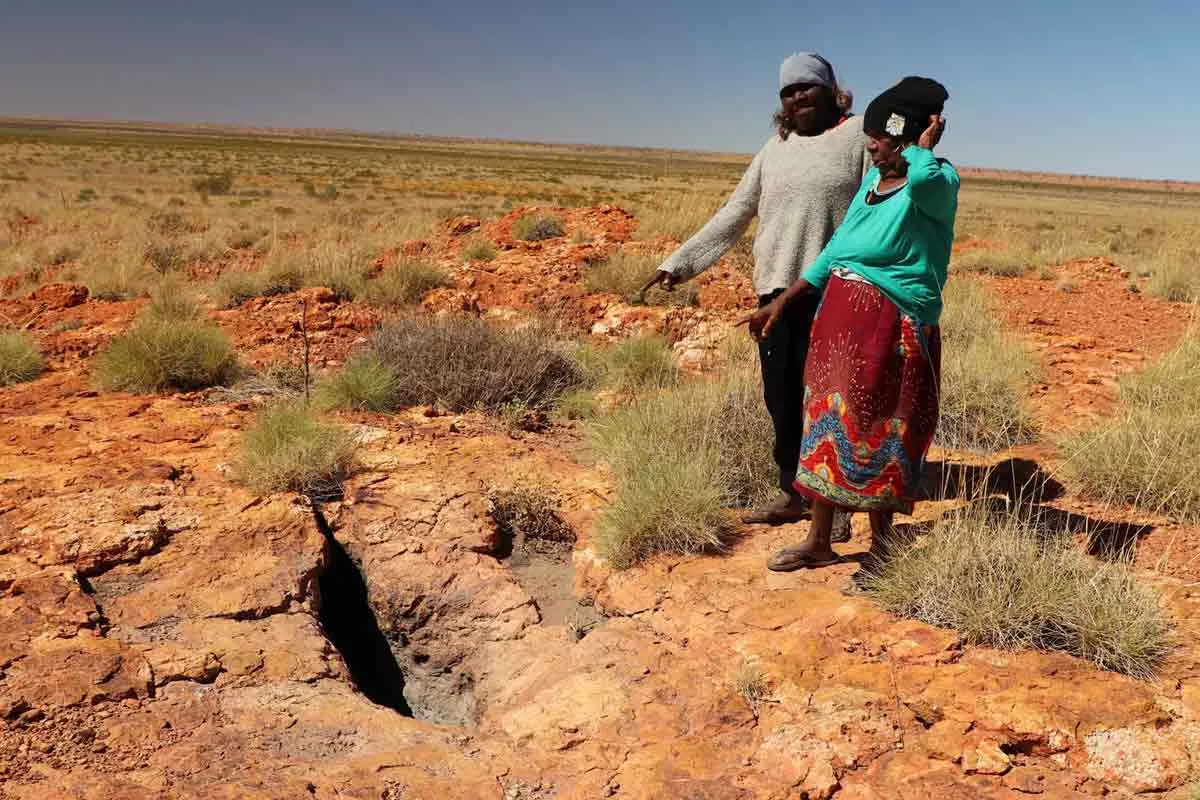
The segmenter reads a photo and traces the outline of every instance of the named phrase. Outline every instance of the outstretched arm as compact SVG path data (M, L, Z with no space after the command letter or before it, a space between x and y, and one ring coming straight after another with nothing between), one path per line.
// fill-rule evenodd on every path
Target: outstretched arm
M676 283L694 277L708 268L737 243L756 215L761 189L761 166L764 152L760 150L727 201L705 225L691 237L662 264L643 290L661 282L667 289Z

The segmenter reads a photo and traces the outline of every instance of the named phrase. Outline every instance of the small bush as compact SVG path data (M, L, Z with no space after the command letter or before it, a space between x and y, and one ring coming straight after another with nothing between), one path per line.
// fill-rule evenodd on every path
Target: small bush
M397 386L394 372L373 355L367 354L350 360L343 368L320 383L317 389L316 402L319 407L384 412L392 411L396 407Z
M588 290L616 294L631 300L652 305L679 306L696 306L699 302L698 286L691 282L680 284L670 291L655 287L642 296L636 296L640 289L661 264L663 258L658 255L636 255L619 252L602 261L589 265L584 278L584 283Z
M84 188L78 191L77 198L79 202L89 202L97 198L97 192L91 188Z
M1058 649L1089 660L1103 668L1145 678L1150 677L1167 651L1170 631L1156 595L1138 583L1125 565L1099 563L1075 549L1069 535L1048 535L1013 513L989 514L976 508L942 518L927 538L888 557L869 572L862 584L883 606L898 614L959 631L968 643L1007 648Z
M165 211L150 215L147 221L147 227L150 232L170 236L176 236L196 231L196 227L186 215L176 211ZM182 201L178 201L181 206Z
M757 378L749 368L733 368L721 379L692 381L660 394L641 398L592 424L597 450L617 475L617 493L598 530L597 548L616 568L626 568L658 552L695 553L722 549L731 525L727 507L750 505L777 492L777 473L771 458L772 429L761 399Z
M570 420L584 420L594 418L600 411L599 403L594 393L588 390L576 390L563 395L555 402L554 410L560 417Z
M419 302L427 292L435 288L451 285L450 277L438 267L424 262L406 259L401 261L393 268L387 269L366 283L362 291L362 299L369 304L385 308L408 306Z
M1036 437L1037 429L1026 404L1036 369L1031 357L1024 347L1003 329L992 313L987 295L977 283L960 277L947 283L944 295L945 306L941 321L942 365L940 415L935 442L950 449L991 452L1030 442Z
M1071 484L1084 495L1108 502L1134 505L1188 521L1200 521L1200 486L1190 462L1190 454L1200 452L1200 335L1192 331L1181 343L1142 373L1121 381L1119 405L1114 416L1087 430L1068 435L1059 445L1066 458L1063 471Z
M495 259L497 254L494 246L486 240L482 239L474 239L466 244L462 251L462 259L465 261L480 261L489 262Z
M5 386L34 379L44 370L44 361L36 341L27 332L16 330L0 330L0 386Z
M492 412L513 403L534 407L551 405L559 396L583 383L581 369L557 347L545 331L537 328L507 329L492 326L476 318L463 316L425 317L411 315L381 326L370 342L370 351L395 374L398 388L396 400L399 405L438 404L458 412L478 407Z
M565 231L562 221L552 216L531 214L522 217L513 222L511 229L511 234L514 238L525 241L540 241L563 236Z
M97 358L94 375L104 389L151 393L167 390L188 391L226 383L236 374L236 361L231 345L219 328L207 323L156 318L150 315L140 321L130 332L113 340L106 351Z
M264 493L291 490L319 500L338 496L342 484L352 471L355 463L356 443L350 433L319 420L312 411L297 401L286 401L264 410L245 435L238 470L241 478L252 490Z
M1200 298L1200 250L1180 247L1174 248L1157 253L1153 260L1153 273L1147 285L1148 293L1172 302L1193 302Z
M187 252L183 245L177 242L151 244L147 247L144 254L147 262L151 268L161 275L175 270L187 264Z
M193 180L192 185L193 189L202 195L226 195L231 191L234 180L232 172L226 171L219 174L202 176Z
M252 298L272 296L296 291L303 285L298 274L284 271L272 272L263 271L230 270L225 272L214 282L212 294L214 302L222 308L233 308Z
M576 540L575 532L561 519L557 510L557 499L549 492L524 487L491 490L487 497L488 512L495 523L501 543L499 556L505 557L514 549L543 553L558 553L570 549Z

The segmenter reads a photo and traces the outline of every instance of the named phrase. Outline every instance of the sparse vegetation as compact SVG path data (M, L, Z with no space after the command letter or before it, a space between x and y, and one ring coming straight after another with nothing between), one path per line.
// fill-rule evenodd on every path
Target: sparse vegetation
M25 331L0 329L0 387L31 380L40 375L44 368L44 360L36 340Z
M194 179L191 186L195 191L204 196L213 195L226 195L231 191L234 180L233 174L227 171L217 174L207 175Z
M1127 378L1121 384L1119 405L1114 415L1090 429L1066 437L1059 446L1067 458L1064 469L1071 483L1085 495L1112 503L1131 504L1188 521L1200 520L1200 484L1193 473L1190 455L1200 451L1200 337L1194 330L1175 348L1140 374Z
M95 361L94 374L97 381L104 389L144 393L154 393L168 390L189 391L226 383L235 376L236 361L231 344L218 327L207 323L166 318L150 315L140 320L131 331L113 339L108 348Z
M563 236L566 232L561 220L554 216L537 214L531 214L522 217L513 222L511 229L511 234L514 238L525 241L540 241Z
M960 276L948 282L944 294L944 309L941 321L942 349L942 369L939 423L935 443L953 449L990 452L1029 442L1036 436L1035 423L1025 404L1036 371L1032 358L1020 342L1006 332L992 313L988 297L980 285Z
M355 462L356 443L352 435L343 429L322 421L308 408L298 401L288 400L265 409L245 435L238 467L241 478L253 491L263 492L293 491L318 499L326 499L337 495L343 482L352 472Z
M644 297L635 297L637 293L662 262L664 256L652 254L629 254L621 251L603 260L588 266L584 278L585 285L591 290L615 294L652 305L695 306L699 301L698 287L692 282L683 283L668 291L656 287L647 292Z
M462 257L464 261L478 261L489 262L495 259L497 253L495 247L487 240L480 238L476 238L467 243L462 250Z
M512 329L496 327L473 317L453 316L432 318L413 315L385 324L372 338L369 351L396 376L398 405L437 404L458 412L478 408L494 411L511 402L527 406L549 406L560 396L580 385L584 377L579 367L556 346L545 330L535 327Z
M658 552L695 553L724 549L731 522L726 508L754 503L776 492L776 473L770 454L771 427L762 403L757 377L747 369L731 369L722 379L690 381L672 390L636 400L593 423L597 449L616 474L617 488L614 500L600 525L596 541L597 549L617 568L626 568Z
M654 335L643 335L620 340L605 350L590 356L591 370L604 385L620 392L635 393L674 385L679 377L679 370L675 365L669 345L663 337Z
M1103 668L1140 677L1151 677L1169 647L1169 628L1157 595L1137 582L1127 567L1119 563L1101 563L1078 551L1069 536L1047 533L1017 514L989 514L980 506L941 518L929 536L899 550L872 569L862 584L882 605L895 613L959 631L968 643L1007 648L1059 649L1093 662Z
M575 533L562 519L558 512L558 500L552 493L539 489L520 486L506 489L492 489L487 496L488 513L495 523L500 540L506 544L505 550L515 548L535 552L559 552L565 549L569 550L577 538Z
M761 670L755 663L745 662L731 681L731 687L747 704L753 714L757 717L762 704L769 695L769 687Z
M392 411L396 406L398 390L396 374L372 354L365 354L352 359L339 371L328 377L317 386L316 402L319 407L384 412Z
M404 259L391 268L385 270L366 283L361 293L362 299L370 304L386 308L402 307L420 302L425 294L435 288L451 285L450 277L437 266L417 260Z

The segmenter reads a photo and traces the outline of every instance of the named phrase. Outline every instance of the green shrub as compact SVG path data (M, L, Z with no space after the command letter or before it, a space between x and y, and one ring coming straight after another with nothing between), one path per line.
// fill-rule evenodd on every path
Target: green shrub
M395 374L374 355L366 354L350 360L343 368L320 383L317 389L316 402L319 407L383 412L392 411L396 407L397 387Z
M511 234L514 238L525 241L539 241L564 236L565 230L562 221L554 216L532 214L521 217L512 223Z
M95 375L102 388L140 393L153 393L166 390L189 391L226 383L236 375L236 361L231 345L219 328L207 323L146 316L129 332L113 339L107 350L96 359Z
M581 370L541 328L510 329L494 327L474 317L460 316L428 317L413 315L384 324L371 339L370 351L396 375L398 405L439 404L457 412L479 407L493 412L507 404L516 403L527 406L547 406L564 393L579 386L584 379Z
M489 262L495 259L497 254L495 248L491 243L484 239L478 238L467 243L462 250L462 259L465 261L482 261Z
M912 546L902 547L868 572L862 586L885 607L897 614L959 631L968 643L1007 648L1058 649L1092 661L1100 667L1140 677L1150 677L1168 650L1169 628L1157 596L1137 582L1125 565L1100 563L1078 551L1068 535L1049 535L1014 513L989 514L977 507L942 518L929 536Z
M976 282L959 277L947 283L944 294L944 309L941 321L942 363L940 414L935 442L946 448L990 452L1030 442L1036 437L1037 429L1026 403L1036 371L1033 360L1022 344L1005 331L993 314L985 291Z
M726 508L754 504L777 492L777 470L771 459L772 429L762 402L758 379L750 369L738 368L715 380L697 379L657 395L644 396L593 423L595 447L616 474L617 486L613 502L600 525L596 544L599 552L617 568L626 568L657 552L695 553L722 549L731 524Z
M419 261L404 259L391 269L386 269L377 276L366 283L362 291L362 299L367 303L384 308L408 306L419 303L426 293L435 288L451 285L450 279L446 272L434 265Z
M44 370L44 361L37 343L28 333L18 330L0 330L0 386L5 386L34 379Z
M1079 492L1094 499L1121 504L1130 504L1188 521L1200 521L1200 484L1191 468L1189 454L1200 452L1200 335L1193 331L1172 350L1141 373L1121 382L1118 408L1113 416L1088 429L1068 435L1059 444L1065 456L1064 474Z
M264 493L291 490L319 500L337 496L344 481L354 469L356 444L351 434L335 426L320 421L313 412L298 401L285 401L264 410L255 423L245 434L238 469L241 478L252 490Z

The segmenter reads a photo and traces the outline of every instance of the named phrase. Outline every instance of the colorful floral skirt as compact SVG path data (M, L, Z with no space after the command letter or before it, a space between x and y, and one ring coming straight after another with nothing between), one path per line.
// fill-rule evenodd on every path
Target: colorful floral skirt
M940 377L940 335L938 327L924 325L906 315L874 285L850 273L837 269L829 280L814 322L805 372L804 431L795 489L811 499L821 499L843 509L911 512L927 454L937 424Z

